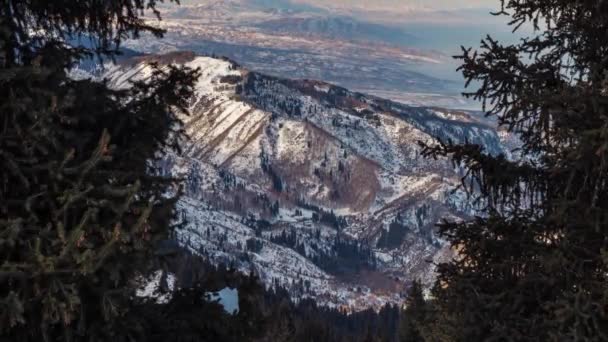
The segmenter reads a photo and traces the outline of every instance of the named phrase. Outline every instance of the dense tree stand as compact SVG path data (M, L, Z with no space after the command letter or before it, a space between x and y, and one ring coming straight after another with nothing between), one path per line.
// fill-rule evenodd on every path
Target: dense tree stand
M605 1L564 0L551 1L503 0L501 15L510 14L513 28L534 26L534 35L512 45L503 45L489 37L484 40L480 51L464 50L461 69L468 81L481 85L478 90L467 95L484 101L487 114L497 117L498 124L521 139L521 149L515 152L513 158L486 154L480 146L455 146L446 141L438 146L427 146L426 154L430 156L448 156L469 171L462 184L483 209L483 215L470 222L441 224L440 234L449 241L456 255L453 261L438 266L439 276L433 292L436 319L428 324L431 340L478 341L608 341L608 166L606 162L608 150L608 5Z
M137 279L147 273L158 259L154 252L156 243L170 235L174 201L167 193L178 193L175 180L155 177L150 163L163 152L174 148L181 133L175 112L185 109L198 71L181 68L156 68L148 81L134 83L129 90L119 91L109 89L105 83L71 79L67 74L77 61L86 56L111 58L117 54L121 40L145 31L160 35L162 31L145 24L137 15L145 9L154 10L154 1L23 1L1 0L0 8L0 337L10 341L75 341L130 340L140 333L141 322L129 313ZM80 35L90 41L89 47L71 47L63 42Z

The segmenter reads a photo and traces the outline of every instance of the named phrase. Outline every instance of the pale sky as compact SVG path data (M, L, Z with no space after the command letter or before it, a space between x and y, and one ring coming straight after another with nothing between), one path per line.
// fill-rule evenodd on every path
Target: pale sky
M294 2L309 3L323 6L334 7L332 6L359 8L357 9L368 8L371 10L380 9L408 9L406 8L417 9L448 10L453 10L473 8L491 8L495 9L500 7L500 0L294 0Z

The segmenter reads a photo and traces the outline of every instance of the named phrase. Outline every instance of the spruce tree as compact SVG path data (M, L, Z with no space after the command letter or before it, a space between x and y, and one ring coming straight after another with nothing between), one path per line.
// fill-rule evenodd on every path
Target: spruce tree
M404 311L402 312L399 331L400 342L424 342L425 340L422 335L421 328L426 320L427 304L424 298L423 287L419 280L415 280L409 290L405 303L406 307Z
M483 209L483 214L468 223L445 222L439 226L441 235L449 241L456 255L453 260L438 267L438 278L433 292L443 325L452 332L451 339L457 341L602 341L608 340L608 90L608 2L593 0L503 0L499 15L510 15L512 28L532 27L534 33L514 44L502 44L490 37L483 40L479 51L463 49L461 69L468 82L480 85L477 90L466 95L483 101L486 114L496 117L499 126L521 139L521 148L511 157L487 154L480 145L454 145L447 141L435 146L427 146L426 154L437 157L447 156L468 170L462 185Z
M147 24L141 17L145 9L155 12L155 0L116 0L106 1L84 0L0 0L0 339L12 341L78 341L133 340L140 334L138 318L129 314L137 279L146 274L155 258L154 245L169 236L175 200L169 193L177 193L175 180L155 177L154 160L165 151L175 148L181 132L176 116L176 111L185 110L198 71L174 67L156 67L149 80L135 83L129 90L111 90L105 83L71 79L68 74L77 61L85 57L112 58L118 54L121 40L147 32L160 36L163 31ZM66 44L79 38L89 41L76 47Z

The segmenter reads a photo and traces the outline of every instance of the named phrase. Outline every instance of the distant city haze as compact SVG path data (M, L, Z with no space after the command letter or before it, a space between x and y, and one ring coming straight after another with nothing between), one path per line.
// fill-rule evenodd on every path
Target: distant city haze
M497 8L501 5L499 0L375 0L371 1L367 0L294 0L294 2L318 5L324 5L330 7L338 6L342 7L367 8L371 10L386 9L419 9L442 10L452 10L476 8Z
M226 56L253 70L278 77L319 80L342 86L349 89L409 104L460 108L479 108L479 104L462 98L464 81L461 73L456 71L460 62L451 57L462 53L461 46L476 48L488 34L504 43L514 43L520 36L512 34L507 17L490 15L501 8L501 0L181 0L182 6L167 3L164 7L163 16L169 35L163 41L151 40L132 42L133 50L156 53L161 51L192 50L200 54Z

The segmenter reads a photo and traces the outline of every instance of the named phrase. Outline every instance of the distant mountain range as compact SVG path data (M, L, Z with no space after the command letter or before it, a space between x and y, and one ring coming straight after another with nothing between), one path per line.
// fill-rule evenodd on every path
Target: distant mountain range
M459 52L459 44L476 45L481 37L495 29L496 25L480 24L490 11L472 9L453 11L430 10L418 11L416 7L399 6L388 12L379 4L369 4L369 11L362 11L359 7L323 1L255 0L199 0L185 2L182 6L168 5L162 7L163 21L159 24L168 31L166 38L161 41L151 37L127 42L126 46L134 50L149 53L163 53L169 51L191 50L203 55L225 56L238 61L249 69L284 78L322 80L354 90L412 105L439 106L458 109L479 109L479 104L460 97L464 82L456 71L457 63L450 56Z
M263 29L270 31L300 35L320 36L330 38L357 41L362 41L383 42L405 47L414 46L418 43L418 38L410 34L403 28L387 26L373 23L359 21L351 17L326 17L320 16L318 17L282 18L263 22L257 26Z
M178 233L179 243L214 262L232 265L244 272L254 271L268 286L279 285L287 287L293 297L314 296L319 303L355 310L401 302L404 289L411 280L419 278L429 284L433 278L433 263L450 257L451 253L434 233L434 225L442 218L459 220L469 217L475 212L460 191L453 192L463 173L445 160L430 160L422 157L418 141L433 142L436 138L479 143L492 153L508 153L510 137L493 129L491 123L476 113L425 107L414 107L355 92L320 81L284 79L249 70L225 58L200 57L192 53L176 52L167 55L139 57L108 69L105 75L116 89L129 86L129 81L144 78L151 62L174 63L201 68L202 74L196 85L196 96L190 103L191 115L181 117L187 134L183 154L170 154L161 165L164 174L182 177L186 180L186 195L178 204L180 216L186 224Z

